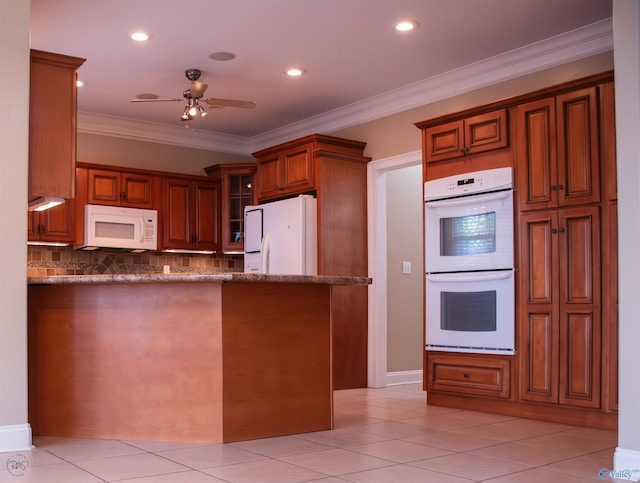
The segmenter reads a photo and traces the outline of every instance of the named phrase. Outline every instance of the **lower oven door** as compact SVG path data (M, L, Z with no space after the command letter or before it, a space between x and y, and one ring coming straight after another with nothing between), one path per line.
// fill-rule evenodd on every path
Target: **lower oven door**
M466 272L426 275L426 314L425 333L426 350L500 354L515 354L515 343L514 330L515 321L514 306L514 270L502 270L483 272Z

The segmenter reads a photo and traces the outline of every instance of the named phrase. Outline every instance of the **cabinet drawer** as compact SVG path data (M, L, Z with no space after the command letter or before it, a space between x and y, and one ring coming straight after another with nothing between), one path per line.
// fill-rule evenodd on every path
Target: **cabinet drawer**
M453 392L463 394L487 396L508 399L510 395L510 361L505 359L496 359L427 353L427 390Z

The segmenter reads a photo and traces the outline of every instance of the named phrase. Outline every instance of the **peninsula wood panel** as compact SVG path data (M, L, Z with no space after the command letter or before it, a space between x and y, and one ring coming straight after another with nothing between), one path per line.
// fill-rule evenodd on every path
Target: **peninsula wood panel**
M221 284L196 283L186 284L109 284L29 286L29 417L34 435L85 438L222 442L222 352L220 306Z
M331 429L333 424L332 408L330 298L331 287L327 285L309 285L291 284L286 286L271 284L225 284L222 296L223 318L223 428L223 440L227 442Z

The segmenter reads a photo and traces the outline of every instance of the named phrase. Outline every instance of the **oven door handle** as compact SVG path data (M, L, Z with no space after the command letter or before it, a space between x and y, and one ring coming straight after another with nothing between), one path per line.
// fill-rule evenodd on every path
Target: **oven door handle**
M427 274L426 279L431 282L448 282L470 282L487 281L508 279L514 275L512 270L498 272L473 274L467 274L456 276L451 274L443 275L435 275Z
M433 201L428 201L425 203L427 208L436 208L469 205L474 205L480 202L505 200L512 196L512 190L508 190L504 191L482 195L471 195L453 199Z

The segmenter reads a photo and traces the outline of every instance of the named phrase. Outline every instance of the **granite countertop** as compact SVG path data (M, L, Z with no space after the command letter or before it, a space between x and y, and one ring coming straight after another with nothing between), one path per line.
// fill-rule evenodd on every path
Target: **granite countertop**
M365 277L333 276L289 275L261 274L234 272L232 273L200 274L189 274L185 273L165 274L152 273L136 274L75 275L40 277L28 277L27 281L29 285L85 284L104 283L144 283L179 282L217 282L224 283L233 282L278 283L330 284L341 285L367 285L372 283L372 279Z

